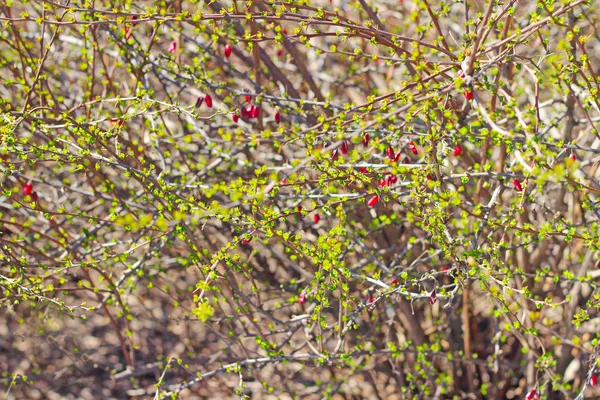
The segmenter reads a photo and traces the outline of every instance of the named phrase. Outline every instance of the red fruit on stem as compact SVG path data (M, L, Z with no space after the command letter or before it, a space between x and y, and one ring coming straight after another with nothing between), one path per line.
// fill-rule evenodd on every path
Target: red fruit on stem
M213 105L212 98L211 96L207 94L207 96L206 94L204 101L205 99L206 105L210 108L212 108Z
M300 205L297 206L297 211L300 216L303 214L301 214L302 208L302 206Z
M111 118L109 122L113 125L119 126L119 127L123 126L124 122L124 120L116 118Z
M418 153L418 151L414 142L412 141L410 142L409 143L409 149L413 154L417 155Z
M245 96L245 101L246 103L250 102L251 98L251 96L247 94Z
M514 188L519 192L521 192L523 189L521 184L519 180L518 179L514 179L513 182Z
M275 115L275 120L276 124L280 124L281 120L281 116L280 112L277 112Z
M303 292L302 292L299 297L298 299L298 303L301 304L301 305L305 303L306 299L305 293Z
M38 194L35 192L31 194L31 197L34 203L35 201L37 204L38 200Z
M402 153L398 152L393 160L394 162L398 162L400 158L401 154Z
M282 32L283 32L284 35L287 35L288 33L287 29L284 28Z
M399 282L397 278L393 278L395 279L391 282L391 284L389 285L394 286L398 285Z
M394 175L390 175L389 180L389 181L391 184L395 184L397 181L397 177Z
M366 297L366 301L367 305L368 305L372 304L375 300L372 294L373 293L368 292Z
M575 161L576 159L576 155L575 153L571 153L569 157L571 160Z
M33 186L31 182L29 182L25 184L23 188L23 193L26 195L31 195L31 194L33 191Z
M370 135L368 134L369 133L365 134L363 138L363 142L362 142L364 147L367 147L369 144L370 139Z
M244 246L248 244L252 239L252 237L248 238L243 238L241 241L241 245L245 245Z
M277 56L280 57L283 55L283 48L280 48L277 52Z
M382 178L379 183L380 187L384 187L388 185L388 181L384 178Z
M396 156L395 152L392 146L389 146L387 149L387 155L390 160L394 160Z
M460 145L456 145L454 149L453 155L457 157L461 155L462 151L462 147Z
M340 152L345 155L346 154L348 153L348 143L345 141L344 140L340 146Z
M177 49L177 43L176 41L172 41L169 46L168 51L168 52L172 54L176 53Z
M125 37L126 41L127 39L128 41L132 34L132 30L133 28L131 27L127 27L125 31Z
M338 154L338 149L336 148L331 151L331 160L335 160L337 158Z
M199 96L195 104L195 107L198 108L202 105L204 101L204 97L203 96Z
M443 271L447 271L450 270L450 267L446 265L442 267Z
M251 117L254 118L258 118L259 116L260 108L257 106L253 108Z
M437 295L435 290L433 290L430 295L429 300L430 304L432 305L436 303L437 299Z
M281 185L287 185L287 183L288 183L286 178L282 178L280 182Z
M313 220L315 224L319 223L320 219L320 215L319 214L315 214L313 217Z
M536 389L532 389L532 390L528 392L525 398L527 400L539 400L539 398L538 393Z
M229 58L232 52L232 46L228 44L227 44L224 49L224 51L225 57Z
M249 119L251 114L250 113L250 109L244 108L242 108L240 112L242 118L247 119Z
M473 99L474 97L474 92L471 88L464 90L464 95L467 100L469 101Z
M431 174L428 174L427 177L427 181L433 180L432 179L432 178Z
M238 122L239 118L240 117L236 114L233 114L232 117L233 121L236 123Z
M597 385L598 381L598 379L596 375L592 375L590 378L590 384L593 388L594 387Z
M367 203L369 207L373 207L377 204L379 200L379 196L378 195L374 195L371 199L369 199L368 203Z
M365 167L360 167L359 170L359 172L364 173L362 174L367 173L367 168Z

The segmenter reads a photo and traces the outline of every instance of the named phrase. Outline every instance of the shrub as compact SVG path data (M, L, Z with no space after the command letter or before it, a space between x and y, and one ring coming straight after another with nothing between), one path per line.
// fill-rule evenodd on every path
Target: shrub
M0 325L0 368L7 395L17 398L251 398L569 398L595 394L598 329L598 183L599 105L597 2L578 0L536 2L320 1L269 2L125 1L64 2L40 0L2 2L0 44L1 88L0 308L5 324Z

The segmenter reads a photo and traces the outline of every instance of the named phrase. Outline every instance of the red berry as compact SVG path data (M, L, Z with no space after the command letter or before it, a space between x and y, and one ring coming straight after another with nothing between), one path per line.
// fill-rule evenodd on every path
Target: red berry
M31 182L27 182L23 188L23 193L26 195L31 195L31 194L33 191L33 186Z
M320 219L320 218L319 214L315 214L313 217L313 220L315 224L319 223Z
M124 122L124 120L116 118L111 118L110 121L111 124L114 125L119 126L119 127L123 126Z
M593 387L597 385L598 381L598 379L596 375L592 375L590 378L590 385Z
M514 188L519 192L521 192L523 189L521 184L519 180L518 179L514 179L513 182Z
M254 118L258 118L259 116L260 108L258 106L254 107L253 105L252 113L251 117Z
M373 207L377 204L379 200L379 196L378 195L374 195L367 203L369 207Z
M364 173L362 174L367 173L367 168L365 167L360 167L359 170L359 172Z
M433 290L430 295L429 301L431 305L435 304L437 300L437 295L435 290Z
M280 182L281 185L287 185L287 183L288 183L286 178L282 178L282 180Z
M391 282L391 284L389 285L394 286L398 285L399 282L397 278L393 278L395 279Z
M300 205L297 206L297 211L300 216L303 214L301 214L302 208L302 206Z
M37 203L38 201L38 194L35 192L31 194L31 197L33 201Z
M383 187L388 186L388 181L384 178L382 178L379 183L380 187Z
M280 124L281 120L281 116L280 112L277 112L275 115L275 122L278 124Z
M277 52L277 56L280 57L283 55L283 48L280 48Z
M125 39L128 41L132 34L132 29L133 29L132 27L128 27L127 29L126 27L125 34Z
M302 292L299 297L298 299L298 303L301 304L301 305L305 303L306 299L305 293L303 292Z
M245 96L245 102L248 102L246 103L250 102L251 98L251 96L247 94Z
M229 58L232 52L232 46L228 44L227 44L224 49L224 53L227 58Z
M206 105L210 108L212 108L213 105L212 98L211 96L207 94L207 96L206 94L204 101L205 99Z
M348 143L345 141L344 140L340 146L340 152L345 155L346 154L348 153Z
M338 149L336 148L331 151L331 160L335 160L337 158L338 154Z
M418 153L418 151L414 142L412 141L410 142L409 143L409 149L413 154L417 155Z
M245 245L244 246L248 244L252 239L252 237L248 238L243 238L241 241L241 245Z
M370 137L370 136L368 133L364 135L363 140L363 146L366 147L369 145Z
M391 184L395 184L397 181L397 177L394 175L390 175L389 180L389 181Z
M168 52L173 54L176 53L177 49L177 42L173 41L169 44Z
M239 116L238 115L234 113L232 116L233 121L236 123L238 122L239 118Z
M203 96L199 96L195 104L195 107L198 108L202 105L204 101L204 97Z
M287 35L288 33L287 29L285 27L282 32L284 35Z
M240 112L242 118L247 119L249 119L251 115L251 111L250 108L242 108Z
M432 178L431 174L428 174L427 177L427 181L433 180L432 179Z
M373 293L368 292L366 297L366 301L367 305L368 305L372 304L375 300L372 294Z
M454 153L452 154L457 157L461 155L462 151L462 147L460 145L456 145L454 149Z
M575 153L571 153L569 157L571 160L575 161L576 159L576 155Z
M471 100L474 98L474 92L471 88L464 90L464 95L466 99L470 101Z
M539 400L539 397L536 389L532 389L532 390L528 392L525 399L528 400Z
M390 160L394 160L396 156L395 152L392 146L389 146L387 150L387 155Z

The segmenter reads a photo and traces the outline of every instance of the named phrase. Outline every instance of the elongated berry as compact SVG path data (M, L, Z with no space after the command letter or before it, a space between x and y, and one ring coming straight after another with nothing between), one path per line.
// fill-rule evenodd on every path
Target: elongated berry
M369 207L373 207L377 204L379 200L379 196L377 195L375 195L369 199L368 203L367 203Z
M413 154L417 155L418 153L418 151L414 142L412 141L410 142L409 143L409 149Z
M177 49L177 43L176 41L172 41L169 46L168 51L169 53L174 54L176 53Z
M363 144L364 147L367 147L369 144L370 140L370 136L368 133L364 135L362 144Z
M203 104L204 100L204 96L199 96L195 104L195 107L198 108Z
M31 182L29 182L25 184L23 188L23 193L26 195L31 195L31 194L33 190L33 186Z
M257 106L253 106L251 118L258 118L259 116L260 108Z
M387 155L390 160L394 160L396 155L396 154L392 146L389 146L387 149Z
M346 154L348 153L348 143L345 141L344 140L340 146L340 152L345 155Z
M437 299L437 295L435 290L433 290L430 295L429 300L430 304L432 305L436 303Z
M281 120L281 116L280 112L277 112L275 115L275 120L276 124L280 124Z
M245 101L246 103L250 102L251 98L251 96L247 94L245 96Z
M241 245L245 245L244 246L248 244L252 239L252 237L248 238L243 238L241 241Z
M382 178L379 183L380 187L383 187L388 186L388 181L384 178Z
M35 192L34 191L31 195L32 201L37 203L38 201L38 194Z
M283 48L280 48L277 52L277 56L280 57L283 55Z
M227 44L224 49L224 51L225 57L229 58L232 52L232 46L228 44Z
M212 98L211 96L207 94L205 97L204 101L205 101L207 106L210 108L212 108L213 104Z
M390 175L389 177L389 181L391 184L395 184L397 181L397 177L394 175Z
M313 217L313 220L315 224L319 223L320 219L320 215L319 214L315 214Z
M303 304L304 304L306 300L306 296L304 292L302 292L299 297L298 299L298 303L302 305Z
M331 151L331 160L335 160L337 158L338 154L338 149L336 148Z
M238 115L234 113L232 116L233 121L236 123L238 122L239 118L239 116Z
M571 153L569 157L571 160L575 161L577 158L575 153Z
M367 171L368 171L366 167L360 167L359 170L359 172L364 173L362 174L367 173Z
M596 375L592 375L590 378L590 386L595 387L597 384L598 383L598 379Z
M453 155L457 157L461 155L462 151L462 147L460 145L456 145L454 149Z
M523 189L521 183L518 179L514 179L513 182L514 188L519 192L521 192Z

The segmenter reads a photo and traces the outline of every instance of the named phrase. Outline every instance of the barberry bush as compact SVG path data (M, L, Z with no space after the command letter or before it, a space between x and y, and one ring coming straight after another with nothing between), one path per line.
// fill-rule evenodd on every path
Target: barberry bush
M598 175L600 145L599 2L583 0L540 1L324 0L258 1L0 0L0 375L4 393L9 399L127 399L136 398L353 399L596 398L596 366L600 324Z

